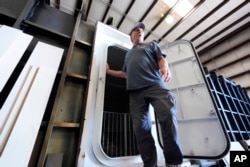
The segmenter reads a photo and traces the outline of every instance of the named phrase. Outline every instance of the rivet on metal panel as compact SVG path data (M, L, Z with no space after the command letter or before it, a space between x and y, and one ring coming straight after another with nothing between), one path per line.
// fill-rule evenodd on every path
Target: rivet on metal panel
M217 113L212 109L211 108L210 113L214 115L215 114Z
M100 76L99 81L103 83L104 81L102 77L101 78Z
M191 92L194 93L194 88L193 89L192 87Z

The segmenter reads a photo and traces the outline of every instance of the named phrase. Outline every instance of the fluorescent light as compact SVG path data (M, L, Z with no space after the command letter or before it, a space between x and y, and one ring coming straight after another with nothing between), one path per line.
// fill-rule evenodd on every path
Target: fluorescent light
M174 11L180 15L182 17L186 15L193 7L193 5L187 0L182 0L177 6L175 10Z
M187 0L181 0L181 2L179 2L174 10L174 12L175 12L180 16L182 17L186 15L193 7L193 5ZM174 0L176 1L170 0L163 0L163 2L164 2L170 7L171 7L178 1Z
M169 24L171 24L173 22L174 18L170 15L168 15L165 19L165 21Z

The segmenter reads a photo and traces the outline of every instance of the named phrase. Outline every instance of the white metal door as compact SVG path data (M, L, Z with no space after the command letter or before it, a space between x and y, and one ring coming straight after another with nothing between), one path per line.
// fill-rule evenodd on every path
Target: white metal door
M168 86L175 95L177 103L179 130L180 137L183 153L187 158L212 159L218 159L224 157L229 150L230 142L225 129L217 107L216 102L212 94L204 72L198 56L191 42L184 40L179 40L160 47L167 54L167 58L172 74L172 80L167 83ZM161 144L161 137L160 142Z

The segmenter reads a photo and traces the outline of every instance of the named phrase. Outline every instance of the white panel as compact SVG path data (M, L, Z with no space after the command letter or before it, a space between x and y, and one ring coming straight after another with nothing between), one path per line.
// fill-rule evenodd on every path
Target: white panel
M30 65L36 66L49 68L54 70L57 71L57 69L61 60L62 55L63 53L63 49L41 42L38 42L37 46L36 47L33 51L30 59L28 60L27 64Z
M203 84L200 85L195 85L184 88L174 89L172 90L173 92L176 96L177 105L178 109L177 116L178 114L178 120L183 121L194 121L198 119L207 119L216 118L215 115L215 110L213 106L210 95L208 94L206 89L203 88L207 86Z
M23 55L33 37L27 34L22 33L21 31L16 29L5 26L0 27L0 33L1 39L0 44L1 42L0 49L0 76L1 80L0 85L0 93L5 85L16 66Z
M171 84L171 88L180 88L194 85L203 84L204 84L204 80L201 73L199 67L196 65L197 63L196 59L190 58L186 60L182 60L182 61L177 63L171 64L171 70L173 74L173 80L168 83L170 86ZM182 70L184 69L189 69L187 70ZM179 72L182 71L181 73ZM191 73L192 75L189 74Z
M6 39L3 41L3 40L1 41L0 50L0 59L4 54L9 48L18 36L21 32L22 33L21 31L13 28L9 28L8 26L2 25L0 28L0 36L2 39Z
M216 119L199 119L201 120L196 119L198 120L187 121L183 121L179 122L179 127L180 135L182 146L183 151L185 155L197 156L197 157L205 155L203 159L207 159L205 157L214 157L221 153L222 150L225 150L225 146L229 144L225 142L225 139L221 138L221 131L218 127L218 120Z
M177 103L177 110L178 108L177 116L179 124L180 141L183 148L183 154L188 157L193 157L199 159L199 157L207 157L205 159L216 159L219 157L223 157L229 150L228 136L218 117L217 108L211 94L210 90L207 86L205 76L204 76L202 67L199 62L199 60L192 46L188 41L180 40L181 41L176 41L167 45L162 48L167 55L167 59L169 63L169 67L172 72L173 79L167 84L175 95Z
M2 153L0 159L0 166L28 166L28 165L33 148L47 104L50 94L57 72L63 53L63 49L40 42L38 42L23 70L17 80L16 84L15 84L1 110L2 113L6 108L9 112L9 116L6 120L6 124L4 125L0 140L2 148Z
M12 129L13 129L15 122L20 112L22 105L24 102L29 88L31 84L31 81L34 76L34 72L35 71L31 72L31 67L24 69L15 85L10 93L10 94L1 109L0 126L0 153L2 153Z

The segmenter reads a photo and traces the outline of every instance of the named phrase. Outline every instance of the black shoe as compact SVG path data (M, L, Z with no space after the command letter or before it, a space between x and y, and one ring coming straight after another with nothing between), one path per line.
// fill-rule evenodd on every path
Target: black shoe
M170 164L166 163L166 167L181 167L181 164L176 165L172 164Z

